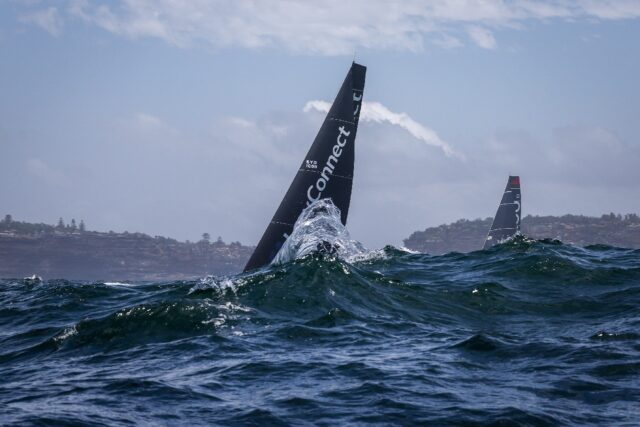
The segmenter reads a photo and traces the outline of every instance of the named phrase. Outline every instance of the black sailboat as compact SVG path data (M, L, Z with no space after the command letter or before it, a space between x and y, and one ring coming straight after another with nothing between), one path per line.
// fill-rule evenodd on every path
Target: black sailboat
M506 188L489 232L484 244L484 250L515 235L520 232L521 212L521 192L519 176L509 176Z
M310 203L325 198L331 198L333 203L341 210L341 222L346 225L351 195L354 164L354 147L365 81L366 67L354 62L351 67L314 141L287 192L244 269L246 271L263 266L271 262L292 231L294 223L301 213Z

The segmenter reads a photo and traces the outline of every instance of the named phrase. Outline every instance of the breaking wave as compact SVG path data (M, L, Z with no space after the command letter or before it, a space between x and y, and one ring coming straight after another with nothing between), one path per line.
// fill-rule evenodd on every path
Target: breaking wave
M335 256L345 260L349 260L363 257L367 252L363 245L351 238L348 231L341 221L341 212L328 197L315 201L304 209L297 220L291 233L274 259L272 264L280 264L304 257L313 253L320 253Z

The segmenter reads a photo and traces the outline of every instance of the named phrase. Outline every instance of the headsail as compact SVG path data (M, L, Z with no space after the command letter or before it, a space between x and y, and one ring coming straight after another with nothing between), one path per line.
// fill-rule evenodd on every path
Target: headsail
M507 185L492 225L484 245L484 250L517 234L520 230L521 214L521 192L519 176L509 176Z
M354 62L351 67L326 118L281 203L243 271L260 267L271 262L291 232L298 217L306 206L314 201L324 198L331 198L333 202L341 211L341 222L346 225L351 195L354 164L354 147L365 81L366 67Z

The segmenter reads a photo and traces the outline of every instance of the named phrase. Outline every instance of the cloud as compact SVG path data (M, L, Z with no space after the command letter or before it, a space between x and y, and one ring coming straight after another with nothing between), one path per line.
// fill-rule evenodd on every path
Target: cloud
M37 10L33 12L23 15L19 19L21 22L26 23L35 24L53 36L57 36L61 33L63 24L62 19L60 16L56 7L49 7L49 8Z
M489 138L480 138L464 145L467 162L461 163L444 156L423 155L414 144L400 144L398 132L388 133L364 125L359 131L356 174L352 199L349 228L353 236L373 246L397 242L400 236L407 236L414 230L463 218L487 217L494 214L508 175L517 173L523 180L524 214L564 214L568 213L598 215L612 210L616 212L631 212L639 210L637 183L640 179L640 150L632 144L626 143L610 130L600 126L566 126L556 128L543 136L517 129L497 132ZM414 151L399 153L401 146ZM381 223L388 224L381 229L375 225Z
M640 3L636 0L611 0L607 1L591 0L585 0L582 5L585 15L597 17L603 19L615 20L622 19L636 18L640 17Z
M136 135L136 142L155 144L164 144L170 146L179 147L183 137L179 131L160 118L152 114L144 112L138 112L132 116L125 118L119 120L117 124L121 128L123 132L132 135Z
M365 122L386 123L402 128L415 138L431 146L440 148L449 157L456 157L460 159L464 158L462 154L454 150L450 144L442 140L435 131L421 124L413 119L406 113L397 113L390 110L385 106L378 102L363 102L360 120ZM329 111L331 103L319 100L313 100L306 103L303 109L304 113L314 110L325 113Z
M476 26L472 26L467 29L469 35L472 40L479 46L485 49L494 49L496 46L496 41L494 37L490 31L485 28L480 27Z
M232 116L216 120L211 131L211 137L219 142L214 149L218 155L227 156L252 169L260 170L272 167L282 167L286 171L287 165L298 162L303 154L298 154L298 148L295 144L291 144L290 133L297 133L295 129L280 117L267 116L257 120L250 120L240 117ZM291 120L296 122L300 125L299 120Z
M299 111L270 113L255 119L234 116L216 120L211 124L210 138L190 150L200 159L206 160L208 177L197 181L195 187L204 186L203 194L212 200L211 213L206 217L209 222L225 230L224 234L247 243L255 244L275 211L319 129L322 115ZM425 213L424 206L444 193L448 201L457 198L446 191L455 188L460 162L454 157L435 155L433 150L425 150L423 144L415 143L416 137L400 125L382 126L376 123L390 124L395 121L406 125L408 116L392 112L380 104L372 103L379 105L377 109L363 106L357 140L356 171L349 226L368 247L380 247L386 243L397 243L416 228L416 223L422 225ZM306 105L306 111L326 111L330 105L322 101L315 101ZM453 215L448 207L438 204L442 211L439 218L447 219ZM200 195L190 202L194 210L202 204ZM380 222L392 220L393 224L379 231ZM430 192L436 186L439 190ZM422 126L414 121L413 125Z
M166 126L162 121L162 120L157 117L147 113L138 113L136 116L136 122L139 127L144 130L153 130L160 129Z
M42 160L38 158L29 158L26 163L26 168L29 174L45 181L50 184L54 184L58 185L62 184L66 184L68 181L67 177L61 172L54 169Z
M431 43L442 48L447 49L452 49L456 48L463 47L463 43L459 39L448 34L443 34L439 37L435 37L431 39Z
M640 170L637 166L640 162L640 151L637 146L624 143L613 131L600 126L565 126L553 129L551 143L546 148L546 153L554 163L555 175L559 179L584 186L617 188L626 187L637 188L636 184L640 179Z
M457 36L466 33L477 46L492 50L497 44L492 31L519 28L531 21L557 19L575 20L593 18L607 20L634 19L640 17L640 2L633 0L587 0L579 2L564 0L551 0L534 2L529 0L445 0L426 2L419 0L355 0L347 2L340 0L322 0L311 2L301 2L290 0L275 0L267 2L254 0L192 0L188 1L166 0L123 0L111 2L95 2L87 0L72 0L68 10L70 15L115 34L131 38L158 38L174 46L187 47L202 44L218 48L237 47L250 49L281 48L298 53L330 55L352 54L356 48L385 50L422 51L426 42L445 48L459 47L462 43ZM48 25L55 33L60 27Z
M168 122L147 112L132 115L120 123L121 127L93 129L91 137L104 139L104 150L82 152L81 161L58 148L55 154L22 161L20 166L35 184L24 191L5 190L4 198L38 194L23 202L58 212L65 217L80 216L100 229L134 230L196 240L204 232L249 244L257 242L280 202L319 129L323 115L300 112L272 112L256 117L224 117L208 121L206 131L185 125L173 134L155 130L155 125ZM377 123L374 112L362 110L363 121L358 132L354 184L348 226L352 236L373 249L390 243L397 244L415 230L462 218L486 217L494 214L508 174L518 174L522 176L525 214L601 214L611 210L624 213L638 210L639 150L603 126L567 126L549 130L541 135L519 129L503 130L488 137L480 136L462 145L467 159L464 163L427 148L403 127L384 120ZM307 110L326 111L328 103L316 103ZM382 117L402 116L383 109ZM73 208L80 201L90 207ZM98 167L79 168L79 163ZM466 141L456 141L456 148Z
M554 184L575 186L584 189L608 188L617 191L623 188L633 188L640 178L640 170L636 166L640 161L640 150L634 145L626 144L612 131L600 126L564 126L552 129L550 136L542 138L521 130L500 131L478 146L477 150L470 154L479 171L490 174L497 170L528 176L539 185L543 183L550 186ZM572 197L565 193L563 197Z

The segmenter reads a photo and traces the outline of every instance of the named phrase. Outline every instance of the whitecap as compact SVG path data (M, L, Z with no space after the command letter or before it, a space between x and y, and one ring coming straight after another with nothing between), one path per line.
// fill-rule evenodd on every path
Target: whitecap
M75 325L73 325L73 326L65 328L58 336L54 337L54 341L59 342L61 342L72 336L77 334L78 332Z
M301 258L311 253L321 251L345 260L364 255L368 252L361 243L351 238L348 231L341 221L341 212L329 198L316 201L311 204L302 211L295 224L292 232L274 258L271 264L280 264Z
M125 286L127 287L134 286L133 284L120 282L104 282L104 285L109 286Z

